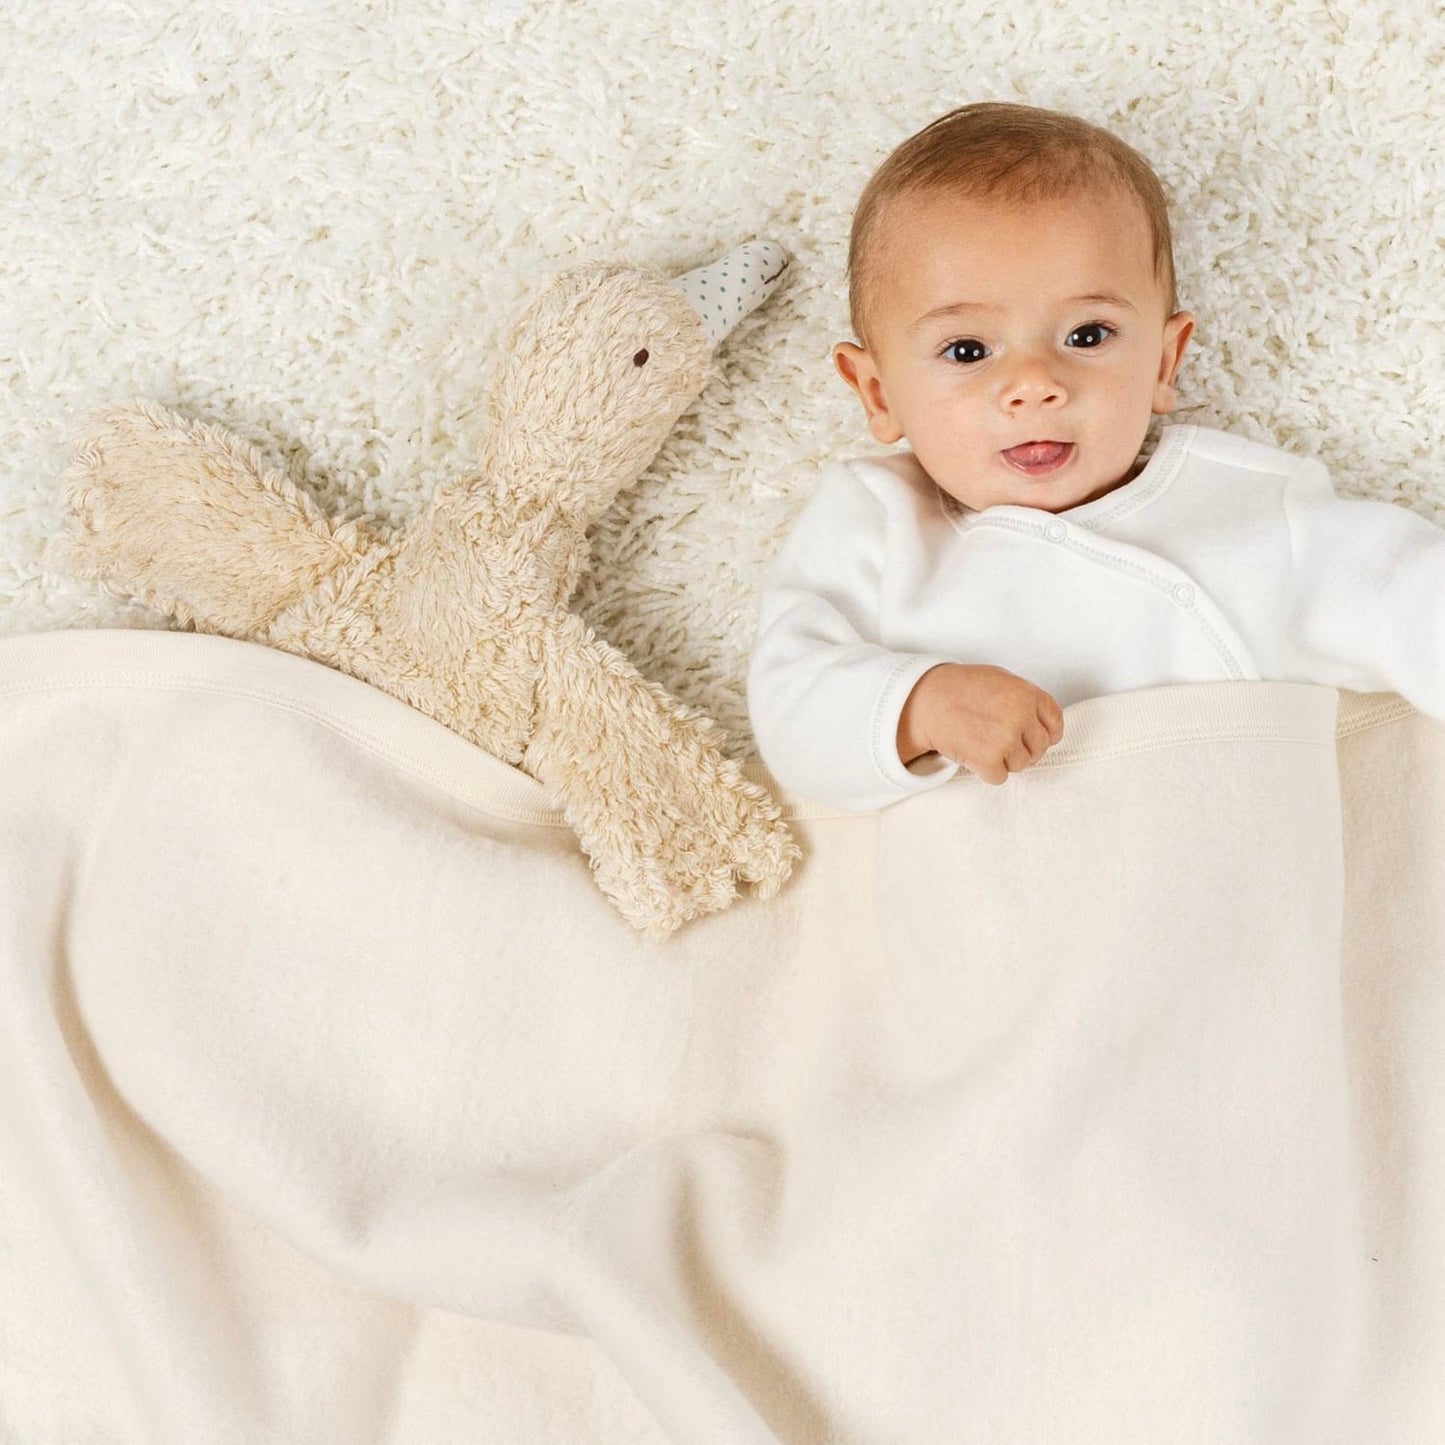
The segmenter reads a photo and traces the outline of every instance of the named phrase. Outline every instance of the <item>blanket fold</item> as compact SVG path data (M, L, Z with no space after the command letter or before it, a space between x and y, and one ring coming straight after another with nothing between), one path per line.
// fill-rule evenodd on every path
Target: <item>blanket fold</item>
M727 1442L731 1445L928 1445L932 1442L1424 1442L1445 1436L1445 1129L1440 1058L1445 1035L1445 727L1394 697L1294 683L1231 682L1148 689L1071 705L1061 745L999 789L966 776L877 814L843 815L781 795L806 859L776 899L747 898L654 944L614 915L546 788L357 680L281 652L205 635L109 631L0 639L0 1440L135 1442Z

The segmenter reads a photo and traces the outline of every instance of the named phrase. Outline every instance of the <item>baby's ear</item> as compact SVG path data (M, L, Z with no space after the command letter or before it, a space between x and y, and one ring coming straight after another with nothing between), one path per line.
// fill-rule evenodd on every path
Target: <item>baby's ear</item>
M844 380L858 394L867 414L870 431L876 440L889 444L901 439L904 434L891 413L876 367L867 351L852 342L840 342L833 347L832 354L835 367Z
M1177 396L1174 384L1186 349L1195 325L1195 318L1191 312L1179 311L1165 322L1164 341L1152 408L1154 414L1169 414L1177 404Z

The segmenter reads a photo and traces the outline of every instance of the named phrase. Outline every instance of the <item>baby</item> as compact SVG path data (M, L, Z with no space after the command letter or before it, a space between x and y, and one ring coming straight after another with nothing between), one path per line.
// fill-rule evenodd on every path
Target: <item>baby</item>
M963 766L993 785L1028 767L1063 737L1063 706L1093 696L1175 683L1264 678L1399 693L1425 714L1445 718L1445 530L1394 503L1337 497L1320 462L1201 425L1165 425L1148 460L1140 454L1153 415L1168 415L1195 317L1178 307L1165 192L1147 162L1118 138L1076 117L1014 104L979 103L951 111L899 145L868 182L854 214L849 254L850 322L861 344L838 343L833 363L862 401L873 438L912 450L831 462L785 540L764 584L748 678L748 709L762 760L780 786L805 799L850 810L873 810L944 783Z

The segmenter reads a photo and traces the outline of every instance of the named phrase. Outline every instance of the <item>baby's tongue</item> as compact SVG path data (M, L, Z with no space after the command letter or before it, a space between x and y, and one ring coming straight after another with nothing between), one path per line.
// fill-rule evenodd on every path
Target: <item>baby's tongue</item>
M1058 460L1066 450L1066 444L1046 442L1021 445L1007 450L1006 455L1026 466L1036 466L1047 465Z

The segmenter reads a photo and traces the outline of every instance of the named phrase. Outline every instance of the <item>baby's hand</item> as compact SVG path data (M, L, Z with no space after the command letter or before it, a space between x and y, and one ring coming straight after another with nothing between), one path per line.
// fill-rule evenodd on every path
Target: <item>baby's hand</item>
M904 764L930 750L961 764L990 785L1003 784L1010 773L1023 771L1063 737L1063 710L1052 696L1021 677L993 665L941 664L929 669L914 687L901 714L898 735L899 755Z

